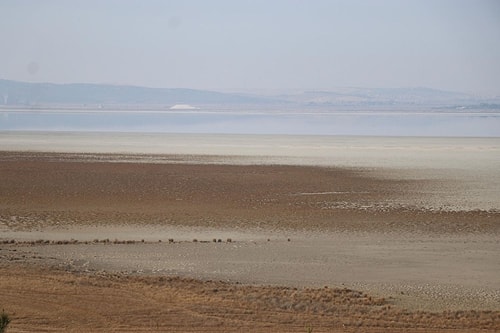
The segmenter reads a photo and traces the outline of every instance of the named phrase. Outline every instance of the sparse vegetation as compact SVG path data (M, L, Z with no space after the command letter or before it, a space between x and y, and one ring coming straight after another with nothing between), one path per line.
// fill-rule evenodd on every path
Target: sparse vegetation
M38 286L58 290L53 296L55 300L65 300L62 308L59 301L47 303L47 316L52 326L45 324L42 328L37 317L25 316L26 312L19 312L28 331L55 330L59 328L74 331L91 331L93 322L73 321L75 308L85 311L91 316L98 313L99 324L111 331L118 329L124 330L125 326L114 319L119 318L124 322L131 319L134 325L125 327L135 331L146 330L157 323L161 331L192 331L194 327L204 331L215 331L238 322L240 331L265 332L273 331L290 332L327 332L339 330L352 331L400 332L405 330L422 331L433 329L469 331L476 330L499 331L500 312L471 310L436 312L406 310L392 304L393 300L375 297L360 291L344 288L303 288L245 285L220 281L200 280L168 276L154 276L99 272L93 274L69 273L64 271L40 269L35 266L19 266L15 264L0 265L0 274L3 278L2 284L9 292L0 296L4 303L20 308L36 310L36 304L42 303L46 294L37 293ZM101 304L98 300L102 298L118 298L120 302L112 304ZM144 320L144 306L145 302L151 302L153 311L148 310L148 319ZM82 292L78 295L73 295L75 286ZM129 307L129 311L123 313L123 306Z

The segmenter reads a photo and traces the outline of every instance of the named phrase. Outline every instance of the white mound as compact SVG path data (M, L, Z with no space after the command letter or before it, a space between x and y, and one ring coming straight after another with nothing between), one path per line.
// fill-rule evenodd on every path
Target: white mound
M190 110L199 109L196 107L192 106L188 104L177 104L169 108L172 110Z

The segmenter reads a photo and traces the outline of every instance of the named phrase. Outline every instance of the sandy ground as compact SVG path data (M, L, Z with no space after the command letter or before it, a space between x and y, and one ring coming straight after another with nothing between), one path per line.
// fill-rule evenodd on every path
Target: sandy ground
M317 331L472 331L479 329L494 331L500 329L500 237L500 212L496 210L429 208L427 196L438 188L445 191L463 188L461 184L434 178L391 177L389 170L282 165L237 165L213 163L213 157L166 156L158 163L132 156L103 155L26 153L0 152L0 306L13 315L12 332L55 330L70 331L293 331L306 332L309 324Z

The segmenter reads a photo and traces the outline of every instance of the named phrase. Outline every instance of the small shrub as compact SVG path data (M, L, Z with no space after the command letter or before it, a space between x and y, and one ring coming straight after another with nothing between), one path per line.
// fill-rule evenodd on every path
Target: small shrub
M0 316L0 333L6 332L5 331L10 322L10 319L8 315L2 309L2 312Z

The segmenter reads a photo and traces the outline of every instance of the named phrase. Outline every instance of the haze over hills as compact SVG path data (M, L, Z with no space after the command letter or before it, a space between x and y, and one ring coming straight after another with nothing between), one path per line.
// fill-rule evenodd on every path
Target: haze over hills
M0 93L3 98L2 105L28 105L32 106L53 104L58 105L152 105L172 105L184 103L201 104L246 103L256 103L268 102L263 98L237 95L201 90L178 88L146 88L146 87L80 83L70 84L33 83L5 80L0 80Z
M500 110L500 98L484 98L462 93L445 91L427 88L340 88L330 91L302 91L275 95L251 93L225 93L212 91L181 88L151 88L134 86L78 83L70 84L33 83L5 80L0 80L0 107L28 107L32 108L41 107L66 106L87 108L120 106L137 107L153 107L165 109L175 108L180 105L195 109L201 106L251 106L266 109L281 108L350 107L369 108L428 107L466 109L484 108L490 110Z

